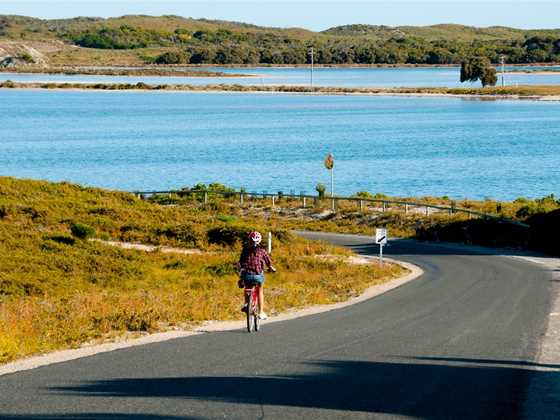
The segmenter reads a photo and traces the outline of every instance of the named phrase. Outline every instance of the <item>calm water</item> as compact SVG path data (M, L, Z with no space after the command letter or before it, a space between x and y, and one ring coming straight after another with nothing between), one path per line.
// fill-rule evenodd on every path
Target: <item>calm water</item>
M275 85L280 84L301 85L310 83L310 70L306 68L255 68L251 69L223 68L207 69L233 73L249 74L255 77L236 78L234 77L220 78L204 77L200 78L178 77L138 76L99 76L24 74L0 73L0 80L55 82L96 83L136 83L141 81L150 84L188 84L199 85L224 83L228 84L257 85ZM480 83L468 83L460 84L459 79L459 68L440 67L442 68L317 68L314 73L314 82L316 86L377 87L411 87L428 86L447 87L480 85ZM526 84L560 84L560 74L506 74L505 81L507 85ZM536 67L527 67L527 69L539 69Z
M258 191L313 192L317 182L329 183L329 175L322 163L325 153L332 151L336 156L335 175L337 193L349 194L362 190L407 196L430 195L461 197L511 199L522 195L534 197L560 192L560 102L466 100L442 98L370 97L243 94L43 91L0 90L0 175L70 181L91 185L126 190L175 188L200 182L217 182Z

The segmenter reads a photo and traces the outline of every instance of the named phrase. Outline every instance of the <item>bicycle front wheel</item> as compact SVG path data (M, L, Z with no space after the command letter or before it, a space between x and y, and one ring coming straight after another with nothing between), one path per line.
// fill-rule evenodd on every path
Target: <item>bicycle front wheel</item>
M254 331L259 331L260 323L260 319L258 313L258 311L255 311L254 315L253 313L254 321Z

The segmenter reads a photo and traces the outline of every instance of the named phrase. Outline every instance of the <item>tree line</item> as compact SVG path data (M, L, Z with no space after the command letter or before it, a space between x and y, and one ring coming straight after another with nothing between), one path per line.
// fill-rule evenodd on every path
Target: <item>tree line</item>
M117 28L103 28L63 33L59 35L81 47L107 49L133 49L151 47L173 47L169 54L151 58L157 62L164 64L304 64L310 62L309 47L314 46L316 64L458 64L467 58L475 56L484 57L494 63L499 62L500 55L506 55L508 63L560 62L560 39L553 36L533 36L520 39L487 41L482 39L471 42L459 40L442 40L430 41L420 38L408 36L381 40L364 37L317 35L306 37L299 37L271 32L238 32L225 29L191 32L183 29L167 32L124 25Z

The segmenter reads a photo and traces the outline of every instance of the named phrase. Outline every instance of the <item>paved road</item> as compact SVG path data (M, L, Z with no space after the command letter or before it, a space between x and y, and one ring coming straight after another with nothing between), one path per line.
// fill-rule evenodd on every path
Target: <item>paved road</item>
M451 250L413 242L397 241L387 248L387 253L420 266L426 272L422 277L372 300L347 308L287 322L267 325L257 335L239 331L214 333L123 350L0 377L0 419L32 419L71 418L85 419L266 418L289 418L300 419L396 417L440 419L450 418L509 419L519 417L526 388L531 375L558 375L553 372L533 372L531 368L550 305L551 275L538 266L508 258ZM361 237L327 236L333 242L350 246L365 254L377 252ZM546 376L546 380L558 380L558 376Z

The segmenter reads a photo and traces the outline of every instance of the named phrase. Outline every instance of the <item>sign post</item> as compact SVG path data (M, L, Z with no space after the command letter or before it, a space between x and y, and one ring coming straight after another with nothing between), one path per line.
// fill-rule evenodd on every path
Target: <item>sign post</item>
M387 229L383 228L377 228L376 231L375 239L375 243L379 245L379 261L382 266L383 264L383 246L387 244Z
M331 173L331 211L335 211L334 190L334 157L332 153L330 153L326 156L324 164L326 169L328 169Z
M270 231L268 234L268 253L271 254L272 248L272 234Z

